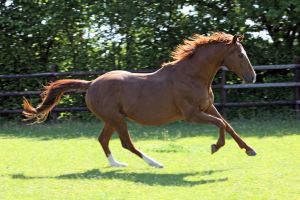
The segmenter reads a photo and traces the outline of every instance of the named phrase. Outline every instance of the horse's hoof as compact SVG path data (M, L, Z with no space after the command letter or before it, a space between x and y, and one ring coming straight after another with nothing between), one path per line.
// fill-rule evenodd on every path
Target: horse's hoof
M148 163L151 167L158 168L164 168L164 165L160 164L162 163L156 162L150 162L152 163Z
M218 151L218 149L217 145L213 144L211 146L211 154L213 154Z
M148 156L145 154L143 154L143 157L142 157L145 162L149 165L156 168L161 168L165 167L163 165L152 158Z
M160 164L156 165L154 167L154 165L151 167L160 168L164 168L164 165Z
M246 154L249 156L256 156L256 152L253 150L246 150Z
M127 167L128 165L129 164L118 162L114 162L116 163L111 163L110 166L113 167Z

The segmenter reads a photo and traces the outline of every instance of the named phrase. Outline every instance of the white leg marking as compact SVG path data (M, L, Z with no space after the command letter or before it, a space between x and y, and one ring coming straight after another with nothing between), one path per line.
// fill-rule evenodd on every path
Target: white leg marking
M163 168L164 166L160 163L156 161L150 157L145 154L141 152L142 154L143 160L148 164L151 166L158 168Z
M129 166L125 163L118 162L117 159L116 161L112 155L111 153L108 157L108 160L111 167L124 167Z

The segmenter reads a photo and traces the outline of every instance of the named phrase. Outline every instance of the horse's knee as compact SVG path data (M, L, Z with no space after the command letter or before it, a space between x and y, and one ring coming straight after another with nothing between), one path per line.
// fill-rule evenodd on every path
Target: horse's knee
M216 121L215 125L219 127L220 128L225 130L226 128L226 123L221 119L216 119Z

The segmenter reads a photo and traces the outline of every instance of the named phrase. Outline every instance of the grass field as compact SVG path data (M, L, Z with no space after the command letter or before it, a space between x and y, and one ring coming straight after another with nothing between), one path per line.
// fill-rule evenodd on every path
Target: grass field
M256 157L248 157L244 152L240 150L231 138L227 136L226 145L214 155L210 155L210 145L217 140L217 129L212 126L200 125L193 125L181 122L159 127L147 127L130 124L130 130L136 146L149 155L165 165L163 169L151 168L140 159L122 148L119 141L115 136L111 143L111 149L118 160L129 164L128 168L110 168L96 139L102 124L98 122L69 122L28 126L24 126L9 122L0 125L0 199L24 200L29 199L89 199L118 200L133 199L152 200L156 199L169 200L204 199L231 200L259 199L282 200L293 200L300 199L300 120L269 120L234 121L232 124L235 128L249 144L255 148L258 154Z

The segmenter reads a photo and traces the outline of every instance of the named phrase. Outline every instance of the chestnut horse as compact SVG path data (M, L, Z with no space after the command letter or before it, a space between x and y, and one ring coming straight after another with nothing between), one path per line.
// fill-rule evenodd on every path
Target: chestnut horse
M228 69L236 74L247 83L255 82L256 76L253 68L241 43L242 36L232 35L218 32L208 36L196 35L177 47L173 53L173 61L168 63L163 64L161 68L152 73L132 73L124 71L112 71L100 76L96 79L92 81L69 79L57 80L46 87L42 95L42 102L35 108L24 98L24 109L23 113L29 121L31 119L37 122L41 122L45 120L52 109L59 101L64 92L82 90L87 92L85 98L87 106L91 112L104 122L104 127L98 139L108 159L110 166L127 166L127 164L119 162L115 160L109 148L109 141L112 135L115 131L118 133L122 146L138 156L151 166L160 168L164 166L134 147L128 131L126 119L129 119L144 125L160 125L179 120L184 120L188 122L212 124L219 127L219 136L216 144L211 145L211 152L214 153L220 149L225 143L225 131L229 133L241 149L245 149L246 154L250 156L256 155L256 152L240 138L240 137L230 125L219 113L213 104L214 100L213 92L211 86L215 75L222 65L226 65Z

